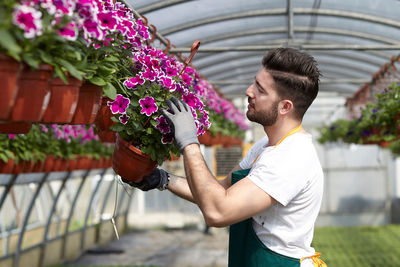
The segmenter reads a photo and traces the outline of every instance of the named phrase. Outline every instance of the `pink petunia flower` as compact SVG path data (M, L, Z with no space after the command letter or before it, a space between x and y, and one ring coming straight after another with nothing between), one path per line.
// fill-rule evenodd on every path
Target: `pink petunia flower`
M142 75L136 75L135 77L127 79L128 80L125 80L123 84L128 88L134 88L138 85L143 85L145 81L141 76Z
M69 40L73 41L77 39L78 33L78 31L75 23L71 22L64 27L57 30L58 35L59 34L66 39Z
M139 102L142 108L143 109L139 112L142 114L146 114L148 116L149 116L158 110L158 106L157 106L153 97L151 97L147 96L147 97L140 99Z
M175 84L171 78L162 76L159 79L161 80L161 84L170 91L172 92L175 91L176 87Z
M48 128L44 125L41 125L41 130L46 133L48 132Z
M170 132L171 132L170 126L169 125L166 119L162 114L160 117L156 118L156 119L158 123L156 126L156 127L162 134L166 134Z
M8 135L9 139L13 139L11 140L15 139L15 134L10 134Z
M119 119L120 122L125 125L129 120L130 118L131 117L126 114L124 114L120 116Z
M120 94L118 94L115 100L116 101L108 101L107 104L110 108L113 114L118 114L116 113L124 114L126 113L126 109L127 109L130 103L130 99L125 97Z
M100 22L101 27L112 31L116 29L117 24L117 20L112 12L102 12L98 14L97 17Z
M13 17L13 23L19 27L24 31L24 38L31 39L42 34L42 20L41 22L42 13L34 8L29 6L23 5L17 5L14 10Z
M154 71L148 68L146 68L145 72L144 72L141 74L142 78L143 78L150 81L155 81L156 77L157 77L157 73Z
M172 144L174 139L174 137L172 133L167 133L169 134L163 135L161 140L162 144Z

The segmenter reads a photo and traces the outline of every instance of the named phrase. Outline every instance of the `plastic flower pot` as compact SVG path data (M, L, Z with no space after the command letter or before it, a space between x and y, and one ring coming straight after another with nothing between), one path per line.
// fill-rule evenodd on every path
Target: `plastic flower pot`
M37 70L31 70L28 66L24 66L21 72L17 83L18 87L18 91L14 107L8 119L13 121L40 122L48 105L50 97L50 89L49 80L52 74L52 67L49 65L40 65Z
M97 134L101 142L106 143L115 143L116 139L116 132L112 131L98 131Z
M72 159L67 160L69 161L68 167L68 171L73 171L77 169L77 159L76 157Z
M45 161L44 160L43 172L51 172L53 171L54 159L53 155L47 155Z
M229 136L221 136L221 142L224 148L228 148L232 146L231 139L233 139Z
M146 176L150 174L157 166L157 162L152 160L150 156L143 153L137 148L128 142L119 137L118 133L114 151L113 158L113 163L112 167L117 174L120 175L123 180L134 182L138 182L142 180Z
M31 172L35 173L39 172L43 172L43 168L44 168L45 161L43 161L37 160L33 165Z
M13 159L9 159L7 160L9 161L5 162L1 160L0 161L0 173L7 174L13 173L12 172L14 168L14 161Z
M210 131L206 131L203 135L199 136L198 137L199 142L204 145L207 146L211 146L212 144L211 142L212 136Z
M85 82L80 88L78 104L77 105L71 124L92 124L95 120L98 112L100 108L102 96L102 88L93 84Z
M221 138L221 134L222 133L218 132L215 137L211 137L211 145L217 145L222 143L221 140L222 142Z
M1 83L0 90L0 120L7 119L14 105L18 90L17 81L20 70L21 65L16 61L10 57L0 54L0 85Z
M29 132L32 126L32 124L31 123L23 122L0 122L0 133L7 134L25 134Z
M42 119L42 122L49 123L70 123L75 113L77 107L79 96L79 92L82 82L74 77L68 77L68 83L70 84L66 84L59 78L54 78L50 81L50 85L51 95L49 103Z
M91 165L93 165L89 162L92 161L86 156L80 156L77 158L77 162L76 169L79 170L84 170L91 169Z
M60 162L58 168L59 169L54 171L59 171L64 172L68 170L69 161L63 158L60 158Z
M96 129L99 131L110 131L110 126L116 124L115 122L110 119L113 115L111 111L109 106L107 104L108 101L113 101L109 98L105 97L102 98L101 106L98 112L95 122Z

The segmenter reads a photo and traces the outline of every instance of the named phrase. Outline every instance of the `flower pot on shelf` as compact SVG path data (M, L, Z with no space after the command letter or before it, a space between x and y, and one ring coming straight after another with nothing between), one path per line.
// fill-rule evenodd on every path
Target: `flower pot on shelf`
M32 124L28 122L0 122L0 133L7 134L25 134L29 132L32 127Z
M18 90L17 81L19 74L21 65L13 59L7 56L0 54L0 85L1 83L0 90L0 120L7 119L14 105Z
M221 134L222 133L218 132L215 137L211 136L211 145L218 145L222 143L221 136Z
M110 126L116 124L115 122L110 119L113 115L111 111L109 106L107 104L108 101L113 101L109 98L103 96L100 108L96 117L95 124L97 130L100 131L110 131Z
M152 160L150 156L143 153L137 148L128 142L124 140L117 135L113 157L113 162L112 166L115 172L125 181L138 182L142 180L142 178L150 174L157 166L157 162Z
M52 74L52 67L49 65L40 65L38 69L34 70L29 69L26 65L22 69L17 83L18 91L15 103L8 120L14 121L37 122L41 120L46 109L50 98L50 89L49 80Z
M37 160L33 165L31 172L35 173L40 172L42 172L44 167L45 161L43 161Z
M206 131L203 135L199 136L198 137L199 142L204 145L207 146L211 146L212 144L211 140L212 138L211 132L210 131Z
M66 84L59 78L54 78L50 80L50 85L51 95L49 103L42 119L42 122L47 123L70 123L75 113L78 102L79 94L80 87L82 83L81 81L73 77L68 77L68 84Z
M232 138L229 136L221 136L221 142L224 148L228 148L232 146Z
M52 172L53 170L54 163L54 159L53 155L47 155L45 161L44 160L44 165L42 171L45 172Z
M87 83L89 82L84 82L80 88L78 104L77 105L71 124L92 124L95 120L101 104L102 94L102 88L93 84Z
M13 159L9 159L7 160L9 161L5 162L1 160L0 161L0 173L5 174L9 174L13 172L14 166L14 161Z
M76 157L72 159L67 160L69 161L68 166L68 171L73 171L77 169L77 159Z

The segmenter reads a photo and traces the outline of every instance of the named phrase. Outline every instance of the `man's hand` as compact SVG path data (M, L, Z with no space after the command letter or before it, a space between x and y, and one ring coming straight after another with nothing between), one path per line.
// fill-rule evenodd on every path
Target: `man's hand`
M174 134L175 139L181 153L187 145L195 143L199 144L197 136L197 128L192 114L189 106L185 102L181 101L174 97L172 97L171 100L166 100L166 104L167 104L172 113L171 113L164 109L161 110L162 113L166 118Z
M167 188L169 180L169 174L165 171L161 169L156 168L149 176L144 177L142 181L136 183L122 179L122 181L126 183L143 191L148 191L156 188L160 190L164 190Z

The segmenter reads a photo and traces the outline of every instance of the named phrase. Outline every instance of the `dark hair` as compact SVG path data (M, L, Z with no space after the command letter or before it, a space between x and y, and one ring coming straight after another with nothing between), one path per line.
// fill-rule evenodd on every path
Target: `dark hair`
M317 63L313 57L307 54L291 48L279 48L269 52L263 59L262 63L264 67L272 76L274 80L278 94L281 99L288 99L292 101L294 106L294 112L296 119L302 119L306 111L318 94L320 73L317 67Z

